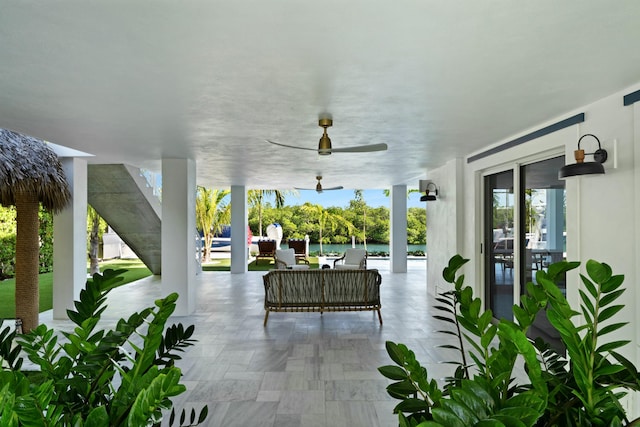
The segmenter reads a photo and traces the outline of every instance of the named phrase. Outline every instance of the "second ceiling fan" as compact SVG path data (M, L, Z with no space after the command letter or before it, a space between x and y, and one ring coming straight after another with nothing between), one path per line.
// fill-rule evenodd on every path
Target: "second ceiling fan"
M272 144L289 148L308 150L315 151L320 155L329 155L333 153L348 153L371 152L387 150L388 147L386 143L337 148L332 148L331 141L327 133L327 128L332 126L332 118L321 118L318 125L324 129L322 137L320 138L318 147L318 149L284 144L270 140L266 140Z
M321 193L324 191L336 190L340 190L343 189L343 186L340 186L328 188L323 188L321 182L322 178L323 177L319 175L315 177L317 181L318 181L315 189L307 188L297 188L296 186L296 190L314 190L319 193Z

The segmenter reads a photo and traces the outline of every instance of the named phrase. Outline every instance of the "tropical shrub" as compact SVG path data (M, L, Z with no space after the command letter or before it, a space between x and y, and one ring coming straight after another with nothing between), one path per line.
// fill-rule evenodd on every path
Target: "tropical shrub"
M102 274L95 274L82 291L74 309L66 312L76 327L70 332L61 332L61 336L45 325L40 325L27 334L19 335L6 328L0 333L0 355L2 363L0 374L0 426L146 426L159 425L165 413L173 409L171 399L185 391L185 386L180 383L181 371L174 363L181 358L179 353L193 344L194 326L184 328L182 323L165 328L166 321L173 312L178 297L175 293L156 301L154 306L133 314L127 319L120 319L113 330L97 329L98 322L106 307L106 296L122 279L123 270L107 270ZM193 409L189 421L183 408L180 425L197 425L205 420L208 407L204 407L197 418ZM38 369L37 373L22 370L21 350ZM171 425L175 420L175 411L170 418Z
M53 271L53 214L40 206L39 211L39 238L40 242L39 259L39 273L45 273Z
M0 279L13 277L15 272L16 217L15 207L0 207ZM53 267L53 215L40 206L39 211L39 239L40 243L39 254L39 273L51 272Z
M13 277L15 273L15 253L16 237L14 233L13 235L0 236L0 280Z
M403 344L386 342L387 352L395 364L380 367L379 371L394 382L387 387L388 394L401 401L393 411L399 415L400 426L438 427L503 426L623 426L640 425L640 419L629 421L620 401L628 390L640 390L640 376L635 366L618 352L628 341L605 341L604 336L625 326L625 322L616 322L611 320L625 305L615 303L624 292L622 275L613 275L609 265L590 260L586 264L587 275L580 276L586 290L580 290L581 312L573 310L557 285L567 272L579 266L578 262L562 262L550 265L547 271L537 271L536 284L529 282L520 304L513 307L514 321L504 318L495 323L491 310L481 311L482 301L473 296L472 288L464 285L464 275L457 275L457 271L468 261L456 254L443 271L443 278L454 288L437 295L436 317L448 326L440 332L452 337L455 343L442 346L454 350L460 359L452 362L456 368L453 376L445 379L442 387L416 359L415 354ZM526 336L538 313L544 313L552 326L559 332L568 354L560 354L541 339L531 340ZM526 380L522 381L516 374L517 365L521 360L525 364ZM580 326L571 319L581 314L585 323Z
M13 277L15 266L16 223L16 213L14 207L6 207L0 206L0 280L7 278Z

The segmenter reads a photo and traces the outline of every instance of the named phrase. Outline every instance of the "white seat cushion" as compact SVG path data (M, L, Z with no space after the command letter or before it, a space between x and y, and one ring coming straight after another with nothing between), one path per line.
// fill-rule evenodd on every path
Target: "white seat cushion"
M336 264L335 266L335 270L356 270L360 268L359 264Z
M294 266L296 265L295 254L294 249L290 248L291 249L282 249L276 250L276 259L286 264L288 269L290 266Z
M366 255L366 251L363 249L350 248L345 251L345 255L344 264L347 265L359 265Z

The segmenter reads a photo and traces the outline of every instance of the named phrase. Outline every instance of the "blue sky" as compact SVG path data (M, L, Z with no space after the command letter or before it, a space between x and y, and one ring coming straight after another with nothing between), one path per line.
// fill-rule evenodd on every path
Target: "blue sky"
M341 190L325 191L319 194L315 191L311 190L299 190L299 197L291 195L286 197L285 202L288 205L300 205L308 202L326 207L336 206L339 207L347 207L350 201L354 199L354 190ZM390 198L385 196L382 189L377 190L364 190L363 195L364 199L368 206L375 207L384 206L389 208ZM425 208L425 202L419 202L421 194L417 193L411 193L407 202L407 207L418 207ZM271 203L274 203L272 198Z

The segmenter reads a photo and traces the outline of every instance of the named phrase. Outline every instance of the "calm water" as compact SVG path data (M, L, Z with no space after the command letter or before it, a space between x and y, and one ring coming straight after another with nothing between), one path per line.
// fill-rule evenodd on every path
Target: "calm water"
M352 248L351 244L323 244L323 250L325 254L330 253L344 253L346 248ZM389 244L367 244L367 252L389 252ZM409 252L416 251L421 251L426 252L426 245L407 245L407 249ZM320 251L319 244L310 243L309 248L309 253L316 253ZM364 248L364 246L360 244L356 245L357 248ZM283 247L287 246L283 243Z

